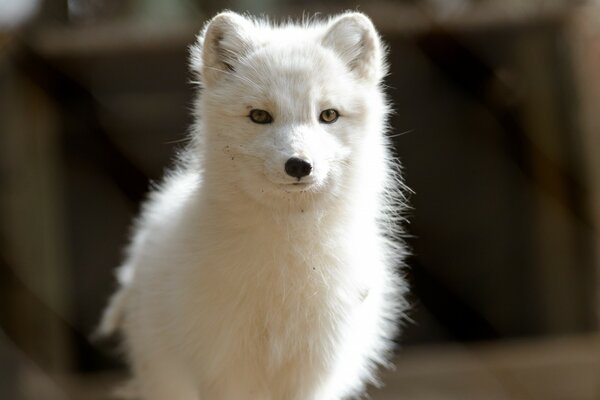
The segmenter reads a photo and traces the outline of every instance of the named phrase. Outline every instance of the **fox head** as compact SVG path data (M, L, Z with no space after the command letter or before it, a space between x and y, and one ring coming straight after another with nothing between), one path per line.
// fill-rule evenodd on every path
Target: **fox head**
M192 69L199 78L201 90L196 112L205 179L229 194L246 195L262 204L274 206L286 199L290 201L306 201L326 196L341 196L345 187L352 184L358 175L367 175L362 181L367 186L380 183L382 177L381 164L386 155L381 149L386 107L379 85L385 73L384 51L378 35L369 19L361 13L346 13L322 23L313 22L275 26L264 21L253 20L232 12L225 12L214 17L205 27L192 51Z

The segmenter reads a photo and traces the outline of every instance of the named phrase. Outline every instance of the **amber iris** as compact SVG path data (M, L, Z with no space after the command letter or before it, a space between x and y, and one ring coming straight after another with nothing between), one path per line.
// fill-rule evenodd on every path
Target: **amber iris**
M324 123L331 123L335 122L338 118L339 114L336 110L332 109L328 109L323 111L322 111L319 117L319 120Z

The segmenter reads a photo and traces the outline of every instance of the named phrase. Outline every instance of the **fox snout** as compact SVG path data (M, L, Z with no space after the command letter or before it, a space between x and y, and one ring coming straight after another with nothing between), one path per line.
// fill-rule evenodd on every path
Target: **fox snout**
M285 166L285 170L286 174L297 179L299 181L304 177L310 175L313 169L312 165L310 161L302 158L296 157L291 157L286 161Z

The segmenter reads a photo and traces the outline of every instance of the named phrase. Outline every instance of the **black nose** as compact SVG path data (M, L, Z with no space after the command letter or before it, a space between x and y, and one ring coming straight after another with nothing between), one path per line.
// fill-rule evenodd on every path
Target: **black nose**
M312 169L312 165L307 161L296 157L291 157L293 158L288 159L285 165L285 170L287 174L300 180L302 177L307 176L311 173Z

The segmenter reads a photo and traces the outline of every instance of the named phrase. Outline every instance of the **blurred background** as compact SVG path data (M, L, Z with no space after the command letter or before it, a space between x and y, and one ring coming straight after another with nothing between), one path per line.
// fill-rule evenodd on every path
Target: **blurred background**
M600 261L600 1L548 0L378 0L365 2L296 0L0 0L0 399L108 399L113 384L127 374L114 343L98 343L89 339L114 284L113 271L120 261L131 221L152 181L158 181L177 149L185 143L194 89L187 66L188 48L205 21L223 8L281 18L356 9L369 14L389 46L391 71L385 82L394 107L391 134L409 186L414 190L406 228L412 253L406 273L412 288L410 317L398 346L396 369L385 376L387 388L372 393L374 399L600 399L599 272Z

